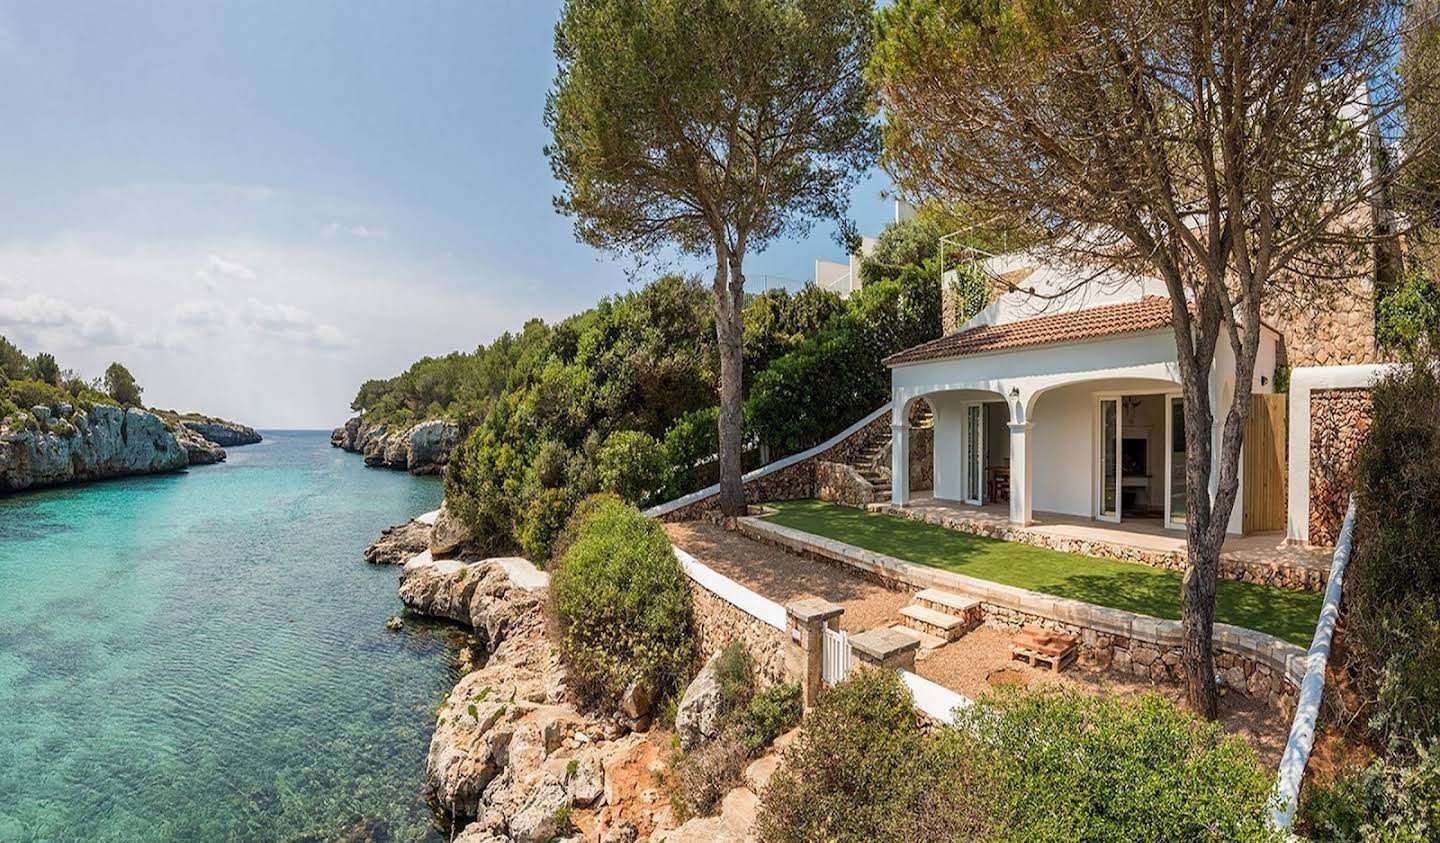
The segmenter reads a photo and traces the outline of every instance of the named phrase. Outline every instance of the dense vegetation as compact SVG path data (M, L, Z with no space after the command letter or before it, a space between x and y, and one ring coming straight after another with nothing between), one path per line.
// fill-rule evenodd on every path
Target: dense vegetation
M1373 390L1374 414L1369 436L1359 455L1356 483L1357 518L1353 556L1345 581L1343 716L1337 726L1369 747L1379 757L1367 768L1347 768L1331 779L1308 782L1301 817L1316 836L1343 841L1420 841L1440 838L1440 553L1434 541L1440 527L1440 362L1431 337L1423 343L1429 350L1413 364L1383 379Z
M37 419L30 411L37 406L50 409L55 429L61 432L74 431L70 419L56 417L56 411L63 405L69 405L73 412L83 411L96 404L108 404L120 406L139 406L142 389L125 366L117 362L108 367L104 376L88 382L73 370L61 368L53 354L42 352L30 357L6 338L0 335L0 420L13 427L49 428L50 424Z
M1212 724L1199 723L1159 696L1100 699L1072 692L996 693L957 713L955 726L924 730L917 723L909 692L891 671L865 671L822 696L764 795L758 828L760 838L773 841L968 840L1017 841L1121 840L1134 841L1252 841L1281 839L1265 826L1271 782L1250 748Z
M460 423L466 435L446 471L446 501L475 531L497 548L517 547L536 560L549 558L555 538L581 499L595 492L612 492L641 507L714 484L718 476L717 353L712 292L694 280L667 275L634 292L606 298L594 308L549 326L538 319L471 352L422 359L394 378L366 381L351 404L371 425L404 426L439 417ZM883 234L885 266L895 268L893 277L880 277L848 301L810 285L793 294L779 288L747 297L744 315L747 468L757 464L762 443L773 458L816 444L886 401L890 390L883 357L940 334L940 288L935 254L938 228L905 223ZM928 263L896 265L913 257Z
M610 495L589 499L576 513L570 540L553 575L549 598L560 630L560 653L569 671L569 683L585 706L615 711L628 689L635 685L648 700L667 697L685 678L694 658L694 646L689 628L691 601L689 583L660 524Z

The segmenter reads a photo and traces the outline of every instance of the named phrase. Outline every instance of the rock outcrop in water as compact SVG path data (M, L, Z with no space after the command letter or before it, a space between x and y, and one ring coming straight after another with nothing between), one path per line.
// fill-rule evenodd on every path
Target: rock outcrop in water
M225 449L192 428L168 421L163 416L141 409L98 404L79 410L64 402L51 407L35 406L27 414L0 421L0 494L55 485L180 470L189 466L215 463L226 459ZM249 430L243 426L226 423L229 428Z
M443 468L460 439L460 430L457 424L442 420L434 420L420 423L407 428L392 428L383 424L371 425L365 422L363 416L355 416L331 433L331 446L363 455L366 465L406 470L416 474L436 474Z
M570 702L564 670L546 630L543 610L545 577L520 559L486 560L468 565L458 560L434 560L428 550L405 565L400 580L400 597L410 611L448 618L470 625L492 655L484 666L462 677L439 710L427 760L423 795L461 830L456 843L538 843L556 838L614 840L661 839L677 822L655 777L664 771L663 737L628 732L614 719L598 719L578 712ZM559 826L568 817L574 828Z
M263 437L251 427L221 419L208 419L200 420L185 418L180 421L180 425L195 433L214 444L223 447L232 447L260 443Z

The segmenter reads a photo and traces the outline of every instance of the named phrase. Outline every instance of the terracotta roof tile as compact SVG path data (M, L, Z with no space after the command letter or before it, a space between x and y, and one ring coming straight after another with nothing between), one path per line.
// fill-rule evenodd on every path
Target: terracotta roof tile
M979 326L930 341L890 356L881 362L890 365L949 358L974 354L1133 333L1169 327L1172 323L1171 303L1168 297L1148 296L1137 301L1107 305L1075 311L1042 316L1004 324Z

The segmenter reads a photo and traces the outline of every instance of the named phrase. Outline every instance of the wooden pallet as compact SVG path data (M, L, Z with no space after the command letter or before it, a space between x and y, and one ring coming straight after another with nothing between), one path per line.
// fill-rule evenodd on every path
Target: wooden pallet
M1053 672L1058 672L1075 660L1078 654L1078 640L1073 636L1034 626L1027 626L1011 640L1012 658L1021 658L1034 667L1046 666Z

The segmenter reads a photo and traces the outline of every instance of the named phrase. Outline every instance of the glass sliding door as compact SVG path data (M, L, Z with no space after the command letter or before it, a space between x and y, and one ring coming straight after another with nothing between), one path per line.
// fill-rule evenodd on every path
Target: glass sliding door
M1167 428L1167 496L1166 519L1167 525L1179 526L1185 523L1187 507L1186 474L1186 442L1183 397L1171 395L1168 399Z
M1117 522L1121 519L1120 506L1120 455L1121 445L1119 408L1120 398L1099 399L1099 434L1096 451L1099 464L1097 474L1099 481L1097 518Z
M965 439L965 501L979 506L983 501L984 465L985 461L984 446L984 406L980 404L971 404L966 406Z

